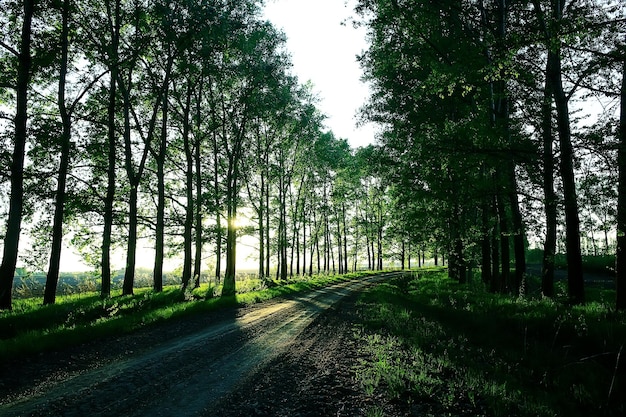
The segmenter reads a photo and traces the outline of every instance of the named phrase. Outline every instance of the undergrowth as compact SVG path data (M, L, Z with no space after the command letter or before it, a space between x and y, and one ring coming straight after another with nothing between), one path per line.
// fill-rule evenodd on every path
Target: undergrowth
M134 295L122 296L120 291L114 292L110 298L103 299L95 292L58 296L56 304L43 306L41 297L15 299L12 311L0 311L0 362L9 358L30 355L40 352L62 348L114 335L130 332L147 325L162 321L225 308L252 304L278 297L322 287L339 281L351 279L368 274L363 272L343 275L321 275L310 277L298 277L286 282L275 282L269 289L264 281L256 279L246 279L237 282L238 292L235 297L221 297L221 286L207 284L183 294L178 286L168 286L158 293L148 288L136 289Z
M591 301L584 306L568 307L556 301L490 294L479 285L463 286L449 279L442 268L417 271L375 287L362 297L358 305L364 323L356 328L355 334L362 342L366 357L357 368L357 378L367 394L383 393L389 400L412 415L437 416L443 415L468 416L626 416L626 400L622 395L626 386L626 352L621 353L626 340L626 316L613 310L609 302L615 296L609 291L589 291Z

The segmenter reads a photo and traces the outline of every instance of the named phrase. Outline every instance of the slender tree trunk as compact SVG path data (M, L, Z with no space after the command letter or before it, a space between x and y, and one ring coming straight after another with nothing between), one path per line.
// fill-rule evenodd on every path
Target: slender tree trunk
M463 284L467 283L467 267L466 262L464 258L464 246L462 240L459 235L455 241L455 253L458 255L457 262L459 284Z
M296 226L297 221L294 217L292 220L292 228L291 243L289 251L290 251L289 256L289 276L293 278L294 264L294 257L296 256L295 251L297 244L296 242L299 242L298 237L298 229ZM287 230L285 228L285 233Z
M138 212L137 208L138 200L138 184L131 184L131 187L129 199L129 234L127 248L126 268L123 285L123 295L132 295L133 292L136 261L137 239L138 225L137 216Z
M54 304L59 277L63 235L63 225L66 194L66 186L70 156L71 126L71 118L65 100L66 80L68 69L69 24L70 14L70 0L64 0L62 7L62 27L60 40L61 50L58 91L58 106L62 124L62 133L60 138L61 146L61 151L56 194L56 199L52 230L52 239L50 261L46 282L43 301L43 305Z
M186 199L185 214L183 238L184 240L183 244L184 250L183 269L181 287L183 292L186 290L192 277L192 261L193 233L194 207L195 207L193 195L194 186L193 169L194 164L191 140L191 129L190 116L192 91L191 80L187 79L188 84L186 95L182 113L183 121L183 144L186 164L185 175L185 191Z
M194 145L195 181L195 222L194 229L195 234L194 241L194 265L193 270L194 284L194 288L199 288L201 280L202 248L203 250L203 229L202 225L203 211L202 181L201 158L202 154L201 149L201 144L204 137L201 133L202 123L202 107L203 89L205 82L204 78L201 78L198 84L198 91L196 97L195 126Z
M554 188L554 164L552 122L552 87L550 77L546 77L542 107L543 165L544 206L546 221L546 236L544 247L542 269L542 294L546 297L554 297L554 281L555 259L557 236L557 198ZM546 74L549 70L550 69L546 69Z
M372 236L371 234L370 242L372 258L372 270L376 270L377 268L377 264L375 246L376 239L375 234L374 225L372 222L371 226L371 230Z
M343 242L341 231L339 214L335 209L337 218L336 217L337 238L337 242L338 258L337 256L339 274L340 274L344 273L343 266L344 265L343 258L343 246L342 242Z
M126 260L126 264L123 283L123 295L133 295L136 260L138 222L137 215L139 177L134 171L132 159L133 153L131 141L130 112L130 94L132 74L132 69L129 74L125 88L120 88L123 94L124 145L125 149L125 165L130 187L128 223L128 232Z
M509 204L511 208L511 214L513 225L513 241L515 260L515 274L512 291L517 295L525 278L526 271L525 248L525 235L523 221L519 206L517 186L517 181L515 173L515 165L513 161L510 161L510 166L508 170L509 180Z
M237 211L237 205L236 198L237 188L236 179L229 175L228 183L227 216L226 257L226 267L222 295L229 296L235 295L236 290L235 286L236 260L236 243L237 235L235 226L235 222Z
M154 291L160 293L163 289L163 268L165 249L165 242L164 238L165 228L165 160L167 152L167 137L169 110L169 71L165 74L162 107L162 114L160 138L160 142L158 152L155 152L155 159L157 167L157 201L156 216L155 239L155 259L153 271Z
M156 155L157 171L157 204L156 217L155 240L155 259L153 271L154 288L155 292L161 292L163 289L163 268L165 248L164 236L165 228L165 158L167 146L167 132L168 110L168 95L166 86L166 91L164 95L162 122L161 139L158 154Z
M237 228L235 223L237 216L239 192L239 166L243 149L243 141L247 122L246 111L244 108L244 115L239 126L231 149L229 155L229 163L226 184L227 182L227 214L226 267L222 295L229 296L235 295L236 291L236 256L237 234Z
M499 245L501 232L499 230L499 226L500 222L496 220L499 218L498 209L498 199L494 194L492 208L493 212L492 215L496 221L492 230L491 243L491 250L492 268L490 290L493 293L500 291L500 285L501 281L500 274L500 256Z
M332 273L335 274L336 272L336 268L334 252L333 247L332 236L330 228L330 224L328 224L328 235L327 239L328 245L328 252L330 257L330 261L332 264ZM329 268L329 273L330 271L330 266Z
M301 261L300 254L300 243L301 245L300 239L300 235L299 226L298 228L295 236L296 237L292 240L295 241L295 258L296 266L295 270L297 276L300 275L300 265ZM293 254L294 248L292 245L292 269L293 267Z
M370 249L370 243L369 234L367 230L365 231L366 243L367 252L368 266L368 270L373 270L373 263L371 258L372 256Z
M306 275L306 221L304 203L302 205L302 275Z
M266 186L267 187L265 196L266 202L266 216L265 220L266 224L265 230L266 236L266 261L265 259L266 265L266 277L270 277L270 268L271 258L270 243L271 245L270 236L270 211L269 207L270 197L270 182L268 176L268 180ZM269 161L270 160L266 159L266 166L269 166Z
M265 172L262 172L260 179L261 183L260 187L261 193L259 200L258 220L259 234L259 258L258 271L259 279L264 280L265 278L265 271L264 267L265 257L265 233L264 226L265 218L264 220L265 212L264 206L265 194Z
M557 122L561 155L560 168L563 185L564 204L566 223L566 240L568 272L568 290L570 301L575 304L580 304L584 302L585 298L580 239L580 224L574 172L574 153L571 138L571 131L568 104L561 80L561 68L560 49L552 52L553 62L549 76L552 82L557 114Z
M220 283L221 277L222 244L222 232L221 220L222 214L222 206L220 200L221 195L219 184L219 150L217 140L217 133L215 130L212 134L213 144L213 161L214 169L213 176L216 213L215 212L216 220L216 257L215 276L216 282Z
M35 0L23 0L23 17L20 47L18 61L16 99L15 138L10 171L10 204L4 241L3 256L0 266L0 309L12 309L12 291L14 275L17 262L24 196L23 182L24 178L24 169L25 149L27 137L28 101L28 87L30 82L31 64L31 27Z
M482 227L481 252L481 279L484 284L489 285L492 280L491 249L491 224L489 215L490 211L489 205L487 200L485 200L482 205L481 213Z
M411 248L410 237L409 240L407 251L407 263L408 269L411 269L411 263L412 261L411 254L412 246ZM419 249L418 251L418 258L419 256Z
M342 219L343 238L344 264L344 273L348 273L348 250L347 235L346 216L346 212L345 201L342 201L341 207Z
M312 222L310 222L309 230L309 234L311 238L311 244L310 242L311 248L310 253L309 272L309 276L312 276L313 272L314 261L315 247L317 240L317 230L315 230L315 236L312 228L317 227L315 215L315 211L313 208L312 213L313 217Z
M325 273L330 271L330 262L329 249L330 241L329 237L328 214L324 213L323 225L324 229L324 265L323 270Z
M112 21L114 26L110 28L112 36L109 67L110 71L110 79L108 113L107 126L108 131L107 184L107 189L104 204L104 225L101 252L101 277L102 281L101 290L101 297L106 298L110 296L111 286L111 278L110 255L111 241L113 218L113 209L116 187L115 183L116 179L116 128L115 124L116 108L117 80L119 71L118 64L119 35L121 22L121 0L115 0L113 16ZM110 1L106 1L106 5L110 17Z
M378 218L377 217L378 222L377 227L377 244L378 266L378 270L383 270L383 214L382 207L379 207Z
M621 310L626 310L626 57L623 57L622 68L621 100L620 109L620 124L618 152L618 168L619 172L618 189L617 218L617 240L616 263L616 309Z
M502 195L498 193L496 196L499 222L500 236L500 249L501 271L499 287L498 291L505 292L509 290L510 276L510 263L509 240L509 233L506 209Z
M319 226L320 227L315 219L315 210L314 213L314 221L316 222L315 241L316 252L317 260L317 273L319 274L321 269L320 268L321 264L320 253L319 230Z
M279 159L280 159L279 188L279 230L278 228L279 240L278 250L279 258L279 267L280 271L279 278L284 281L288 278L287 261L287 256L286 215L286 185L283 161L282 147Z
M194 242L195 246L194 267L193 273L194 281L194 288L198 288L200 286L201 276L201 268L203 241L202 233L203 229L202 225L203 209L202 186L201 159L201 152L200 150L201 142L199 138L200 132L200 116L198 113L198 120L196 133L198 136L195 141L195 146L194 150L196 195L195 202L195 237Z

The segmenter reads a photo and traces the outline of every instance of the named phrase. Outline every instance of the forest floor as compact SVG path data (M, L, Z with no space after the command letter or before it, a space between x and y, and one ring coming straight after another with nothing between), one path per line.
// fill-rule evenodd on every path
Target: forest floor
M359 318L355 303L362 289L382 278L377 277L363 281L352 281L309 293L235 309L230 309L149 327L132 334L90 343L79 347L0 364L0 416L34 415L95 416L184 416L351 416L366 415L374 403L388 415L405 415L408 410L399 410L380 395L366 395L355 376L357 365L365 356L354 334Z

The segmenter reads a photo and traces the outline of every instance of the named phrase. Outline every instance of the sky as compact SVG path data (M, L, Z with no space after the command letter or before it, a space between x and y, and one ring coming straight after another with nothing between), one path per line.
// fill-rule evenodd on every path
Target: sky
M369 94L367 86L360 80L362 72L356 60L356 56L366 49L365 28L355 29L349 22L349 18L353 16L354 0L266 0L265 17L287 35L287 49L292 54L293 72L302 84L308 81L313 82L314 90L321 100L317 107L327 116L326 125L337 137L347 139L353 148L374 143L375 137L375 126L369 125L360 128L356 127L356 112L366 101ZM341 25L347 18L349 23Z

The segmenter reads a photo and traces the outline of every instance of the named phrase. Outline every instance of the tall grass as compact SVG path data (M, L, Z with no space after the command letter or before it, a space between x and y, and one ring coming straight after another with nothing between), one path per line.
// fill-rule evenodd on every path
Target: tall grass
M593 291L593 300L584 306L569 307L548 299L515 298L487 293L480 285L470 288L448 279L444 271L433 269L419 271L378 286L365 294L358 304L364 323L355 334L362 340L368 360L363 362L357 370L359 381L367 393L382 392L392 401L420 415L570 416L626 416L626 399L621 394L626 389L625 358L620 353L626 341L626 315L613 311L611 291Z

